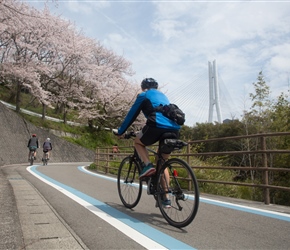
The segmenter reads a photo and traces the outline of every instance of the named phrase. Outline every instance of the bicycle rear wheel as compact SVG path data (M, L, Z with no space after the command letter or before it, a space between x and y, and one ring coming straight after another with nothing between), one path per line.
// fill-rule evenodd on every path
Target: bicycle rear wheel
M119 196L121 200L125 207L129 208L133 208L134 207L138 204L141 197L142 191L142 181L139 180L139 165L132 156L127 156L129 157L124 158L120 165L118 172L118 176L117 183Z
M48 153L45 153L45 161L44 162L46 166L48 163Z
M192 170L188 164L184 161L180 159L176 158L172 158L165 163L162 167L158 175L157 187L157 200L159 208L163 216L170 225L180 228L188 225L192 222L196 215L198 210L199 202L199 195L198 184L195 176ZM164 200L170 200L169 205L171 202L171 206L164 207Z
M32 166L34 162L34 151L30 151L30 165Z

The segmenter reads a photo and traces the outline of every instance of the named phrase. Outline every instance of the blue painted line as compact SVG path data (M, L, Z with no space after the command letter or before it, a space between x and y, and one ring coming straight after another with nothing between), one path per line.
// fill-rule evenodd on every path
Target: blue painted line
M240 211L259 215L272 218L290 222L290 215L284 215L281 213L275 212L252 208L240 205L241 206L238 205L226 202L222 202L215 200L209 199L205 199L200 197L200 202L223 207L231 209ZM116 182L117 180L111 177L107 177L103 175L95 174L84 170L83 167L78 167L79 170L87 174L89 174L110 180Z
M201 198L200 197L200 201L209 204L219 206L236 210L249 213L255 214L272 218L290 222L290 214L289 217L283 215L283 214L270 211L268 211L260 209L254 209L249 207L236 205L234 204L226 203L222 203L218 201L213 200L209 200Z
M69 186L63 184L43 174L37 170L38 165L31 167L31 171L45 179L50 182L68 191L78 197L82 199L106 213L124 223L139 232L163 246L169 249L196 249L168 235L163 233L152 227L151 227L144 223L119 211L108 205L85 194ZM82 169L79 166L78 169Z

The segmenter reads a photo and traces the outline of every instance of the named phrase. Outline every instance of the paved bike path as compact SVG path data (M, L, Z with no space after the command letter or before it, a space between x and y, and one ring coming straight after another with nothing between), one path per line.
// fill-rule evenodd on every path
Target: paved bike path
M106 204L87 195L69 186L63 184L43 174L37 170L37 166L32 166L27 169L29 172L47 184L53 187L62 193L75 201L91 212L125 234L127 236L142 246L147 249L194 249L193 247L186 244L162 232L131 217ZM83 169L85 167L79 167L79 169Z
M0 249L88 249L85 245L71 230L42 196L29 182L23 179L11 166L2 168L0 174L1 185L0 194L1 211L0 216L0 239L1 237ZM250 212L258 213L264 216L269 216L278 219L289 221L290 215L290 208L282 206L269 205L266 210L264 205L262 210L262 205L250 201L236 200L241 204L235 204L227 202L227 198L222 197L223 200L218 201L210 198L201 198L202 202L214 203L217 205L239 209L249 209L248 204L253 206ZM98 202L97 200L80 193L75 194L75 198L91 204L98 204L97 209L106 206L105 212L110 211L112 217L118 212L106 205ZM175 244L176 248L181 248L182 244L184 248L192 248L192 247L178 241L174 243L173 238L165 234L166 239L171 241L169 246L162 242L151 242L150 244L160 244L163 248L171 248ZM128 221L134 224L134 220L130 217L129 221L123 214L115 217L120 218L124 218L122 222L126 224ZM149 226L142 223L141 229L130 225L135 231L142 230L147 231ZM65 191L77 192L77 190L72 190L68 187L59 185ZM149 238L153 236L153 241L156 236L157 230L153 228L153 235L144 235ZM17 209L15 210L11 196L14 192ZM97 211L96 207L91 206L94 211L99 214L103 211ZM38 174L36 166L33 171ZM150 248L149 245L144 245L145 248ZM83 167L78 169L85 171ZM105 176L101 178L109 178Z
M88 249L78 236L76 235L49 204L45 199L33 186L14 170L13 165L5 166L0 169L0 181L1 185L0 194L0 202L1 206L0 219L0 249L79 249Z

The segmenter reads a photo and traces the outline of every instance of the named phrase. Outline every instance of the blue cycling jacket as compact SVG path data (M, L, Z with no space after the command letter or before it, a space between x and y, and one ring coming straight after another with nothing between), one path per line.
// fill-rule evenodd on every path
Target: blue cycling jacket
M147 120L146 125L153 127L169 129L174 129L179 130L180 126L173 121L166 117L162 115L162 113L153 111L155 110L153 109L161 104L165 105L170 103L167 97L163 93L156 89L150 89L143 92L138 95L134 103L125 118L123 122L118 130L119 135L123 134L128 128L135 120L140 113L142 111L145 116Z

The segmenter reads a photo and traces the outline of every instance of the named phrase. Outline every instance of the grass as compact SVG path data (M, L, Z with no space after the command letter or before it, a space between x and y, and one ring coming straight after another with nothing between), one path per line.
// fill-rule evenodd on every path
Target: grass
M71 137L67 136L61 137L68 141L89 149L94 150L98 147L111 146L117 143L121 145L122 143L110 132L89 127L84 124L84 126L74 126L66 124L62 122L56 122L38 117L20 113L23 118L36 126L41 128L54 130L63 132L75 135ZM34 98L31 95L21 91L21 108L40 114L42 114L42 105ZM13 105L15 105L15 98L13 94L13 89L6 86L0 84L0 99ZM49 108L49 106L46 110L46 115L54 118L61 119L63 118L61 113L57 113L55 107ZM67 121L79 122L77 119L78 114L75 110L71 110L67 115Z
M52 121L20 113L26 120L38 127L60 131L76 135L72 137L66 136L63 139L89 149L94 150L98 147L109 147L117 143L120 147L127 146L128 141L124 140L119 140L111 133L107 131L102 131L86 126L74 126L62 123ZM259 200L261 196L260 190L254 190L249 187L208 183L199 183L200 191L205 193L252 200ZM232 181L233 175L235 175L234 171L224 170L223 171L212 169L203 170L201 169L196 169L194 171L198 179L203 179L227 181ZM22 105L20 107L40 114L42 113L42 106L35 100L33 100L29 94L21 93ZM15 105L10 90L6 87L0 84L0 100L2 100ZM204 166L208 165L223 166L218 157L207 162L196 159L190 164L193 166ZM56 110L52 108L47 108L47 115L55 118L62 119L62 115L56 113ZM77 114L74 110L69 112L67 118L68 121L76 121ZM117 172L114 168L118 169L119 163L110 162L112 174L117 174ZM92 163L89 167L91 169L96 169L96 164ZM103 168L106 168L105 163Z

